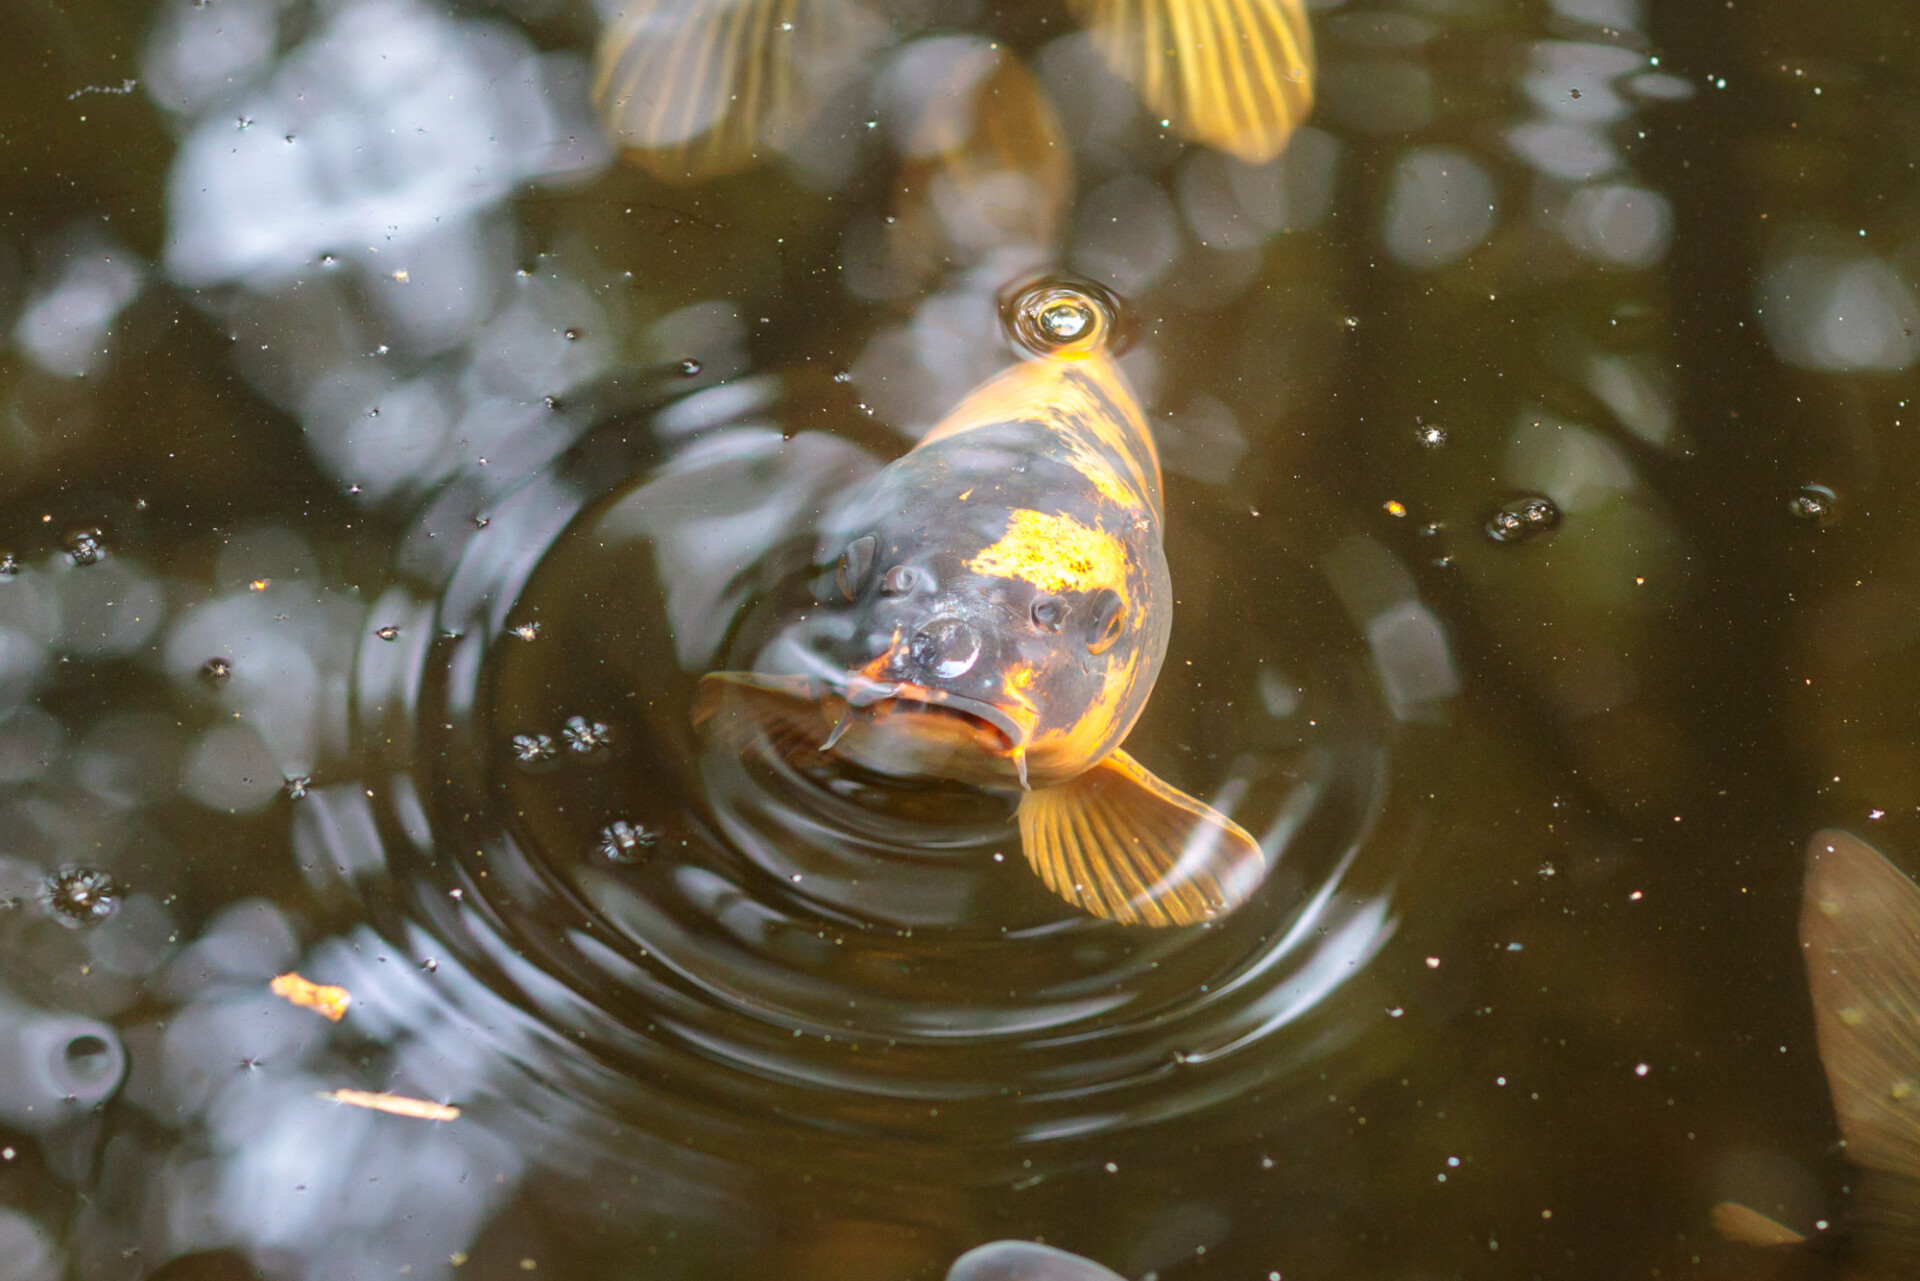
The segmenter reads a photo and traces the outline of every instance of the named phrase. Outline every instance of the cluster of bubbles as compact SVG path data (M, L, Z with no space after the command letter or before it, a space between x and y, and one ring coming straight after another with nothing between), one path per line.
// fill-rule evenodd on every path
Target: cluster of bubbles
M1515 543L1529 540L1551 532L1559 525L1561 518L1559 508L1547 496L1531 495L1514 499L1501 506L1486 520L1485 531L1489 538L1498 543Z

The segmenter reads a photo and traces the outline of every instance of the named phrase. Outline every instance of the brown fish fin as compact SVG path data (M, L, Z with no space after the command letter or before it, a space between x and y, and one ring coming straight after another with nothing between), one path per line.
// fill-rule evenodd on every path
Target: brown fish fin
M1920 1179L1920 887L1860 838L1835 828L1817 832L1810 842L1799 931L1816 1019L1817 1042L1849 1158L1854 1164Z
M628 0L604 28L596 49L593 94L605 131L653 176L675 181L702 180L744 169L810 123L820 102L882 38L884 29L861 0Z
M1220 915L1238 906L1263 880L1267 862L1257 842L1234 820L1161 780L1124 751L1118 751L1068 783L1024 793L1016 815L1026 857L1043 882L1063 899L1093 914L1124 924L1187 925Z
M693 725L708 740L724 744L740 754L763 743L780 757L791 759L805 752L820 753L844 711L844 701L824 691L806 676L775 676L746 672L714 672L702 677L695 693L691 717Z
M1069 0L1069 7L1089 29L1093 42L1111 69L1133 85L1154 116L1167 118L1183 135L1229 153L1252 165L1273 160L1311 109L1314 93L1314 54L1305 0Z

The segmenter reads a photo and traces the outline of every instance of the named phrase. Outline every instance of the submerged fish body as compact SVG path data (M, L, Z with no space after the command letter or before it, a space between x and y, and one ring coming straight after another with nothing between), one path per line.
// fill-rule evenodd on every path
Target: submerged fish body
M761 673L714 673L704 679L695 719L742 745L765 737L783 748L810 747L879 773L943 778L1020 795L1017 816L1026 857L1049 888L1078 907L1124 923L1171 925L1201 920L1237 906L1265 875L1260 847L1232 820L1159 779L1120 748L1147 702L1166 652L1173 595L1163 546L1159 465L1145 416L1115 363L1098 348L1019 363L971 393L911 451L879 473L824 523L821 603L763 655Z

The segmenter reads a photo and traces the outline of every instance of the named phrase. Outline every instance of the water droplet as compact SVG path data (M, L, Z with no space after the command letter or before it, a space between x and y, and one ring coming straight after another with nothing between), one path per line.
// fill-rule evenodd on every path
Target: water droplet
M616 864L631 865L639 862L644 855L658 840L658 834L641 825L619 820L601 830L597 851L603 857Z
M401 630L395 625L386 625L377 629L375 634L380 640L391 642L397 640Z
M312 785L312 777L305 775L294 775L285 777L283 788L284 792L291 800L298 801L306 798Z
M557 753L557 748L551 736L544 734L520 734L511 738L510 745L516 760L523 764L535 764L553 759Z
M590 754L606 747L610 741L610 730L604 723L590 722L583 716L576 715L568 717L562 728L562 735L569 749L578 754Z
M1416 429L1416 438L1420 444L1429 449L1437 449L1447 444L1449 438L1448 431L1436 424L1420 423Z
M1788 502L1788 513L1797 520L1814 525L1829 525L1837 519L1839 512L1839 501L1837 493L1829 487L1819 484L1809 484L1801 487Z
M1557 527L1561 518L1560 512L1550 499L1542 496L1528 496L1512 500L1503 506L1490 517L1485 526L1487 536L1495 542L1507 543L1524 541L1548 533Z
M1035 283L1016 293L1008 304L1005 318L1015 342L1037 355L1081 355L1109 346L1119 314L1119 303L1108 291L1088 281L1053 279Z
M697 376L703 369L702 363L698 360L689 358L680 361L677 368L680 375L686 377Z
M205 661L199 671L203 679L216 686L222 684L231 676L232 670L231 661L223 657L214 657Z
M568 341L577 341L582 335L582 331L577 328L569 328L563 331L563 337Z
M42 902L61 924L74 928L96 925L111 916L119 907L120 891L110 875L98 869L75 867L64 869L51 875L42 882L40 896Z

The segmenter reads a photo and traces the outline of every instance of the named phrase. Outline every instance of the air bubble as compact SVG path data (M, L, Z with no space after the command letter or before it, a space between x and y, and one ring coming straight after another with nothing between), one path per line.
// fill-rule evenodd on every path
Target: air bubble
M98 869L77 867L62 870L48 877L42 884L40 896L43 903L61 924L75 929L98 924L111 916L119 907L120 891L110 875Z
M639 862L658 840L658 834L639 824L618 820L602 829L596 851L609 861L622 865L632 865Z
M689 358L680 361L677 367L680 375L684 377L694 377L702 372L703 366L699 360Z
M512 737L510 747L517 761L530 765L548 761L555 757L558 749L551 736L544 734L522 734Z
M568 718L563 726L562 735L569 749L578 754L590 754L605 748L611 737L609 727L602 723L590 722L583 716L575 715Z
M1550 532L1560 524L1561 515L1559 510L1549 498L1535 495L1515 499L1504 505L1489 518L1485 527L1487 536L1495 542L1508 543L1521 542Z
M1808 524L1821 525L1831 524L1838 516L1839 502L1837 493L1829 487L1819 484L1808 484L1800 488L1788 502L1788 512L1795 519Z
M68 558L76 566L91 566L103 559L106 551L100 529L91 529L76 532L67 538Z
M582 331L577 328L569 328L563 331L563 337L568 341L577 341L582 335Z
M1054 279L1032 284L1014 295L1005 308L1004 318L1016 343L1037 355L1068 356L1083 355L1112 346L1120 311L1118 301L1107 290L1090 282Z

